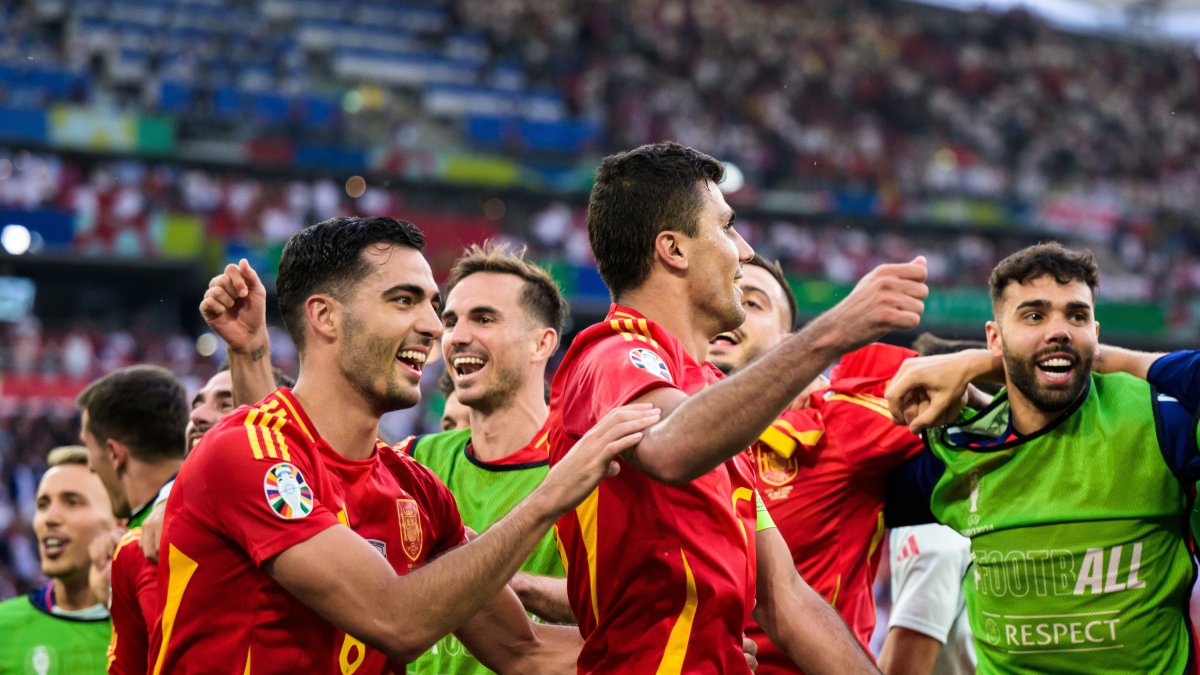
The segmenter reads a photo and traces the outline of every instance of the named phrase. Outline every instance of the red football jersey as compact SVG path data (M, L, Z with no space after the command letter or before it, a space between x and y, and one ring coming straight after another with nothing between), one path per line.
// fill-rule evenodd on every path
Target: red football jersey
M578 507L559 520L557 530L567 570L570 601L585 641L579 662L579 672L598 673L710 672L749 673L740 639L754 602L756 515L753 470L748 453L742 453L692 483L674 487L655 480L623 460L620 474L607 479ZM609 411L660 387L673 387L691 395L721 377L711 364L697 364L674 336L632 310L614 305L605 322L587 328L575 338L555 377L551 397L551 464L557 463L589 429Z
M341 522L372 544L401 575L464 541L464 530L452 496L430 471L379 441L372 457L363 461L344 458L323 441L289 389L281 388L254 406L238 409L208 433L184 464L168 501L160 564L159 603L163 613L155 633L162 648L152 655L155 673L228 672L247 673L402 673L404 668L330 624L282 588L261 567L274 556Z
M801 576L836 608L864 647L868 644L876 619L873 586L884 531L882 516L886 474L922 449L921 439L892 421L883 393L902 361L917 354L909 350L885 344L873 344L844 356L833 371L830 388L813 394L810 408L788 410L764 433L753 449L761 497L788 546ZM746 633L758 643L759 675L798 672L794 664L770 641L758 626L752 622Z
M130 530L120 541L113 555L110 577L111 591L110 613L112 622L112 634L108 650L108 673L122 675L143 674L148 671L149 634L157 619L157 567L145 558L140 546L141 527Z

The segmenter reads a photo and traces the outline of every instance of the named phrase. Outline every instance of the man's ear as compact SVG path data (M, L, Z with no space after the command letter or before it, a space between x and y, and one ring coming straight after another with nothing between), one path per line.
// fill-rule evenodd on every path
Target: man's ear
M129 448L123 443L115 439L109 439L105 440L103 445L104 451L104 459L110 463L118 474L125 468L129 461L131 454Z
M1003 356L1004 351L1003 346L1003 337L997 322L993 320L987 322L985 325L987 343L987 347L992 354L996 356Z
M327 341L333 341L338 335L340 324L341 304L328 295L312 295L305 302L306 323L309 330L319 337Z
M688 269L689 238L677 231L665 230L656 235L654 248L656 259L673 271L683 271Z
M557 350L559 343L559 337L557 332L553 328L545 327L537 330L536 341L531 356L532 360L536 362L547 362Z

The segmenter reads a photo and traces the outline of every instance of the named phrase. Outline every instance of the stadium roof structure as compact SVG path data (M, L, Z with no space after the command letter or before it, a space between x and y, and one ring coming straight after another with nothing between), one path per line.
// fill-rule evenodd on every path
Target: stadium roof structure
M1200 0L917 0L918 2L969 11L979 9L998 11L1021 8L1041 16L1064 29L1083 32L1116 33L1129 33L1160 36L1200 45Z

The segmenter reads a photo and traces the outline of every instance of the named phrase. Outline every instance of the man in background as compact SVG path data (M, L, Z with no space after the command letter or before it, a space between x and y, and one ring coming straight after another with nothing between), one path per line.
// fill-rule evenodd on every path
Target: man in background
M42 572L51 581L24 597L13 598L0 603L0 673L69 673L83 675L106 673L106 651L111 633L108 610L89 584L89 573L93 565L88 549L94 539L108 536L115 524L110 500L100 479L88 470L88 452L84 447L69 446L53 449L48 456L48 468L38 484L33 530L37 539Z
M98 475L111 499L115 516L128 520L129 529L113 552L110 576L113 632L109 648L109 672L123 675L146 673L150 635L158 618L157 567L144 556L138 543L142 535L141 524L150 513L156 496L177 474L185 456L188 415L186 389L171 372L158 366L140 365L120 369L90 384L76 399L82 413L81 438L88 451L90 468Z

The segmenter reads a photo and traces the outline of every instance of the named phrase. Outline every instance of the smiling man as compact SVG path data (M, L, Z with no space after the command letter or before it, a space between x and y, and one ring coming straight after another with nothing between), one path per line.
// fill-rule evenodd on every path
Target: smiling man
M901 525L938 520L971 539L972 565L963 586L981 672L1130 673L1194 673L1196 656L1187 610L1194 573L1186 522L1200 470L1195 412L1200 396L1196 351L1166 355L1138 355L1104 347L1101 370L1137 373L1093 373L1100 351L1093 302L1100 275L1092 256L1045 243L1016 252L997 266L990 281L994 319L986 325L988 351L911 360L902 367L887 394L894 413L918 429L939 418L949 400L960 399L967 382L998 371L1007 387L990 405L965 411L954 423L925 432L927 449L894 476L887 499L888 524Z
M106 673L106 652L111 631L108 610L89 588L89 545L96 537L107 536L114 524L111 502L99 478L88 470L88 450L78 446L56 448L48 456L48 469L39 482L33 526L38 543L43 574L50 579L49 583L25 596L0 602L0 673L75 673L87 675Z

